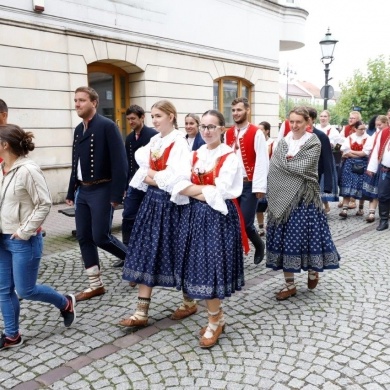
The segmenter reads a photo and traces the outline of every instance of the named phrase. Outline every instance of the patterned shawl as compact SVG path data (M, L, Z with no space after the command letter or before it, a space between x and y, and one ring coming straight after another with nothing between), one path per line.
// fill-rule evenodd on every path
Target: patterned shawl
M287 221L293 209L295 209L301 201L307 205L314 202L315 206L321 209L322 205L320 197L320 188L318 182L318 163L321 150L321 144L317 136L313 135L302 146L295 156L287 159L288 145L285 139L281 139L271 159L268 177L268 190L267 194L268 202L268 223L277 225Z

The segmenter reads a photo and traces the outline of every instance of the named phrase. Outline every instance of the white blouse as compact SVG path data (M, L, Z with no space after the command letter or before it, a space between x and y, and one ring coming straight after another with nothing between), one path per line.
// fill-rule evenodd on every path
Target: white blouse
M299 151L306 141L310 139L313 135L313 133L307 132L305 132L300 139L294 140L293 137L293 132L289 132L285 138L285 140L288 146L288 149L287 156L295 156Z
M341 137L339 131L333 126L329 124L323 128L322 128L320 124L316 127L319 131L320 130L326 134L329 138L330 142L332 146L333 147L338 144L340 144L341 145L343 141L343 137ZM329 135L328 133L329 131Z
M170 146L173 141L174 143L167 161L167 169L157 172L154 177L155 182L159 188L167 192L171 193L176 183L182 180L189 180L190 176L190 152L188 149L188 145L182 134L179 130L175 130L161 138L161 134L157 134L151 138L150 142L145 146L138 149L135 154L135 158L139 166L139 168L130 182L130 186L146 192L148 186L144 181L147 175L151 156L157 158L161 157L166 148ZM185 204L190 202L187 197L181 196L178 200L177 204Z
M215 185L206 185L201 192L204 196L207 204L215 210L220 212L225 215L229 212L225 202L226 199L233 199L238 197L242 194L243 184L242 173L239 160L235 153L230 153L224 162L219 172L219 176L215 178ZM203 173L208 172L215 167L218 158L234 150L225 144L221 144L216 148L211 150L207 149L207 145L202 145L197 151L197 155L198 159L193 167L195 172ZM175 185L172 192L171 201L178 204L178 198L181 191L194 184L189 179L182 180ZM193 151L189 159L191 165L193 160Z
M357 136L357 135L358 134L354 133L347 137L341 146L340 149L341 152L347 152L351 151L350 146L352 143L356 142L360 144L362 144L365 139L370 138L370 136L365 133L361 136ZM366 141L363 147L363 150L367 157L369 155L371 151L372 145L370 147L370 142Z

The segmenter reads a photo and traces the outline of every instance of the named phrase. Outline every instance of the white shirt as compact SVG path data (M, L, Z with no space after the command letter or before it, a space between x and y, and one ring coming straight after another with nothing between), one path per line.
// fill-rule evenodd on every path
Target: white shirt
M370 138L370 136L365 133L361 136L357 136L357 135L358 134L354 133L347 137L341 146L340 149L341 152L347 152L351 151L351 150L350 146L355 142L362 144L365 139ZM366 155L367 156L371 153L370 144L367 140L363 147L363 151Z
M372 152L367 169L368 171L376 173L378 169L380 163L385 166L390 168L390 142L388 142L385 146L383 155L382 160L381 162L378 161L379 154L380 142L381 135L379 135L376 143L373 149L372 148Z
M188 145L182 134L179 130L174 130L163 138L160 133L153 136L147 145L138 149L135 154L135 158L139 166L139 168L130 182L130 186L146 192L148 186L144 181L147 175L148 169L150 168L149 161L151 154L157 158L161 156L167 147L174 143L169 155L167 162L167 169L157 172L154 177L157 186L167 192L171 193L175 184L181 180L190 178L190 165ZM184 204L189 202L188 198L183 196L178 200L178 204ZM180 203L181 201L185 203Z
M269 161L267 143L264 134L260 129L255 133L254 148L256 155L256 159L254 168L254 172L252 180L252 193L267 193L267 179L269 167ZM249 125L240 129L240 132L236 127L234 130L236 134L238 148L235 152L239 160L242 174L242 178L247 176L243 162L242 157L239 141L238 140L243 137L246 132ZM226 132L225 134L225 142L226 140ZM238 132L238 138L237 135L237 130Z
M313 133L305 132L300 139L294 140L293 137L293 133L289 132L284 139L285 139L289 149L288 148L287 156L295 156L306 142L308 140L313 136Z
M192 148L194 143L195 137L191 138L189 136L188 138L186 134L184 137L184 138L188 146L190 152L191 150L192 152Z
M215 185L207 185L202 191L208 205L214 209L226 215L228 211L225 200L237 198L242 194L243 184L241 169L239 161L235 153L230 153L227 157L220 169L218 177L215 178ZM216 148L211 150L207 149L207 145L203 145L196 151L198 159L193 167L195 172L203 173L208 172L214 168L218 158L234 150L225 144L221 144ZM172 192L171 201L178 203L179 192L193 184L190 180L182 180L175 185ZM192 152L189 160L192 164L194 151Z
M329 137L330 142L332 146L333 147L338 144L342 144L343 140L343 139L340 135L339 131L335 128L335 126L329 124L324 127L325 128L321 127L321 124L319 124L314 127L323 132Z

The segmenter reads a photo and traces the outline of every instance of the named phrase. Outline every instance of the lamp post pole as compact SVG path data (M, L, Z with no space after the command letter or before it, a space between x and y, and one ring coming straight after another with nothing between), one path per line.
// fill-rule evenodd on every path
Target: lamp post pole
M328 109L327 108L328 101L329 97L329 73L330 69L329 68L329 64L325 63L325 67L324 71L325 73L325 77L324 102L324 110Z
M289 112L289 81L290 75L295 74L297 73L292 69L291 68L289 64L287 64L287 66L284 72L283 71L283 75L286 75L286 94L285 111L285 115L287 119Z
M329 27L327 31L324 38L319 42L322 52L322 56L321 60L325 67L324 71L325 73L325 83L324 87L323 94L324 104L324 109L328 109L327 108L329 97L329 80L330 82L329 75L329 66L334 59L333 54L335 46L338 41L332 38ZM333 90L331 87L332 93L333 95Z

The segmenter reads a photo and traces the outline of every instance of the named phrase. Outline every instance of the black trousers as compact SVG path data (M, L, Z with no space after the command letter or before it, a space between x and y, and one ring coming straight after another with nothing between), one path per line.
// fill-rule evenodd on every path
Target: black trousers
M98 253L98 247L106 251L123 260L125 259L126 251L126 246L111 234L112 220L114 210L110 202L110 198L111 182L86 186L81 186L77 188L75 200L76 236L78 240L85 268L89 268L96 265L100 267Z

